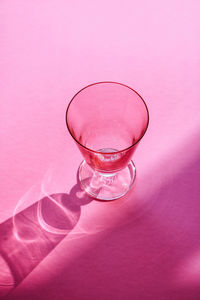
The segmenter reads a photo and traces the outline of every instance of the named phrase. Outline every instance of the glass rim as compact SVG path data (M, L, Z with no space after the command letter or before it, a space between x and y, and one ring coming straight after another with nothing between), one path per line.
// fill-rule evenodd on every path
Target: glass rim
M68 113L69 109L73 101L79 93L80 93L84 90L92 86L99 84L107 84L105 83L112 84L117 84L130 89L133 92L139 96L139 97L142 101L146 109L147 115L147 122L146 127L143 133L139 139L134 143L125 149L116 151L115 153L121 153L128 150L132 148L137 144L138 144L145 134L149 125L149 111L146 103L139 93L132 88L127 85L118 82L112 81L103 81L99 82L96 82L88 85L79 90L72 98L69 103L66 110L65 120L66 122L67 128L70 134L77 144L79 145L88 151L91 152L99 154L113 154L113 152L102 152L94 150L91 149L81 144L75 137L72 133L69 127L68 120L67 121Z

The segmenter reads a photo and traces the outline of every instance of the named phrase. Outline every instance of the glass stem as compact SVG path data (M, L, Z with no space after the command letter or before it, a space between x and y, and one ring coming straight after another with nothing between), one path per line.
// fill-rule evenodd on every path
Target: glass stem
M97 172L100 177L100 181L105 185L111 185L113 183L117 176L117 173L103 173Z

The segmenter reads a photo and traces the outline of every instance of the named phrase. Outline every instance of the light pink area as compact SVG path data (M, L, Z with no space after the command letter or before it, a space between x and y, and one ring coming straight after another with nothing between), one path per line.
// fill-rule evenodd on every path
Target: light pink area
M143 1L57 1L53 0L43 1L8 0L0 2L0 152L0 197L0 238L12 223L13 214L20 213L47 195L64 194L71 204L69 211L74 212L74 205L80 208L80 216L62 239L51 240L43 254L34 262L34 256L26 275L10 295L9 299L143 299L166 299L174 300L199 299L200 290L197 278L199 274L200 228L199 180L200 170L200 127L199 108L200 83L199 0ZM134 88L146 100L150 113L149 129L133 157L137 170L136 187L123 199L108 203L93 201L89 202L77 187L76 172L82 158L65 126L65 110L73 95L83 87L91 83L105 80L121 82ZM21 250L28 251L34 248L15 241L13 231L8 231L16 257L22 257ZM0 279L0 295L6 291L5 282L13 284L4 261L0 262L5 272L5 281ZM42 227L40 233L43 249L51 230L39 223ZM11 259L12 253L6 252L5 241L1 240L0 253ZM37 234L33 243L37 250ZM16 258L16 270L19 265Z

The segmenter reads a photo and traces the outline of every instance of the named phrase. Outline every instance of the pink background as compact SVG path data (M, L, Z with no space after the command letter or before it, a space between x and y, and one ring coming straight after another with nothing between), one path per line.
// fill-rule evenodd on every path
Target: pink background
M74 194L69 191L77 184L76 173L82 158L66 129L65 112L68 102L79 89L91 83L101 81L117 81L131 86L145 99L150 111L150 125L133 158L137 168L137 180L135 188L123 199L111 202L86 201L80 208L80 216L77 224L23 279L16 288L12 290L12 278L4 262L0 260L0 290L4 294L11 290L10 299L138 299L193 299L200 299L200 189L199 185L200 165L200 119L199 115L200 75L199 0L139 1L95 1L76 1L50 0L46 1L2 0L0 4L0 152L0 233L3 237L5 220L12 220L12 216L44 197L56 193L65 193L71 202ZM21 241L15 249L18 259L24 255L19 249L25 241ZM5 241L1 240L0 253L3 257ZM13 249L6 253L11 257ZM15 259L16 268L19 262ZM37 235L34 241L37 245Z

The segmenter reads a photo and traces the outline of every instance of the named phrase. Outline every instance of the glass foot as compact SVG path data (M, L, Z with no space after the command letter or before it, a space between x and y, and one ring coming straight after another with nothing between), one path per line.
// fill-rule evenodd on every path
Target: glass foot
M83 188L88 195L96 199L101 200L114 200L119 198L125 195L132 187L135 180L136 172L135 166L131 160L127 166L127 167L115 173L102 173L95 171L83 160L79 168L79 180Z

